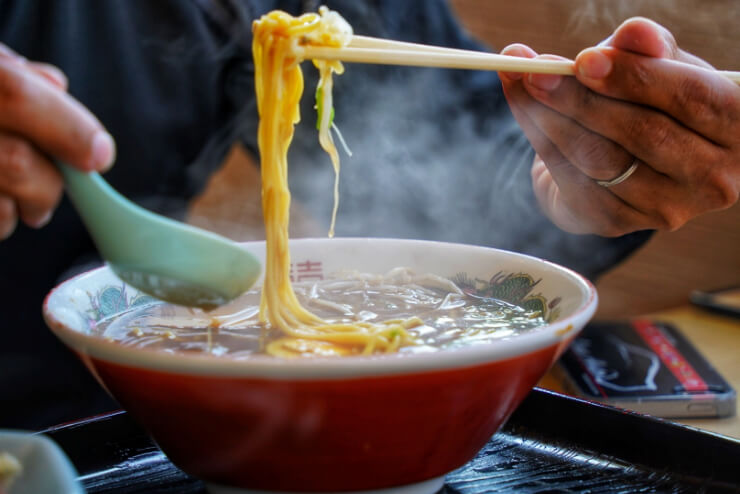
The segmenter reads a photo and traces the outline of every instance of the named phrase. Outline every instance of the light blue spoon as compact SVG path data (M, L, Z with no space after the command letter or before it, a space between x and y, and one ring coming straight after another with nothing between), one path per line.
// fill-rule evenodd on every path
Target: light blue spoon
M59 164L65 180L67 193L76 208L102 256L121 279L142 291L162 300L181 305L210 309L228 302L245 292L254 284L262 269L259 261L236 243L224 237L153 213L134 204L116 191L97 173L83 173L63 164Z

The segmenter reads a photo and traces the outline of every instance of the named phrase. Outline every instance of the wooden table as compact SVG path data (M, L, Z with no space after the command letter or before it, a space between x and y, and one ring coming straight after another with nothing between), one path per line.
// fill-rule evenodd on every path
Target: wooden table
M718 372L726 378L736 391L740 391L740 320L712 313L693 306L688 305L650 314L645 317L672 323L680 329L683 333L705 356ZM740 438L740 414L727 418L691 419L676 419L675 421L683 424L735 438ZM555 372L551 372L542 379L538 386L560 392L565 392L562 383Z

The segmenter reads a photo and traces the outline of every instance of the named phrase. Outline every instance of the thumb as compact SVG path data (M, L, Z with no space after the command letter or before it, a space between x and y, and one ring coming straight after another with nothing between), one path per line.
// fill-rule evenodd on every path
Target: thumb
M602 46L609 46L621 50L649 57L670 59L707 68L713 68L707 62L680 49L672 32L656 22L643 17L633 17L623 22L608 39L603 42Z
M622 50L650 57L661 58L675 58L678 48L673 34L661 25L649 19L638 17L627 20L618 27L610 40L610 46Z

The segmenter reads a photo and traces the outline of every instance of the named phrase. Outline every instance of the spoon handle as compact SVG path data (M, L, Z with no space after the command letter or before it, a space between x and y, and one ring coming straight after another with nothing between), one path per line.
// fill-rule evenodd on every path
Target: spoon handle
M252 286L262 269L259 261L236 243L224 237L149 211L131 202L113 188L97 172L85 173L59 162L59 167L64 177L67 194L74 205L101 255L119 277L140 290L171 302L192 306L211 307L225 303L241 294Z
M117 259L122 254L137 246L121 242L122 236L114 233L136 228L141 222L132 222L132 215L126 213L134 213L133 218L144 216L149 216L155 220L157 216L134 204L124 197L114 189L96 172L82 172L62 163L57 164L64 177L67 194L94 240L101 254L106 260Z

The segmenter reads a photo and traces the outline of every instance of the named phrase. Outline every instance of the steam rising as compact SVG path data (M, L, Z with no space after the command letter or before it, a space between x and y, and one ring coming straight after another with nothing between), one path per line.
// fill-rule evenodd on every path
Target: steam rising
M490 133L477 131L474 116L465 111L467 95L450 86L450 78L435 70L412 70L401 80L390 78L381 84L364 84L362 75L347 76L358 67L352 66L336 83L336 122L342 129L354 156L343 156L337 234L347 236L384 236L426 238L474 243L490 243L493 229L501 230L513 210L531 209L529 180L517 180L515 174L527 171L532 156L514 124ZM295 200L306 206L317 218L328 218L332 199L330 194L333 172L325 156L315 150L315 136L307 135L300 128L290 158L290 178ZM501 204L500 200L505 190L510 204ZM304 120L313 120L314 115L303 113ZM518 140L518 149L512 153L512 147Z

